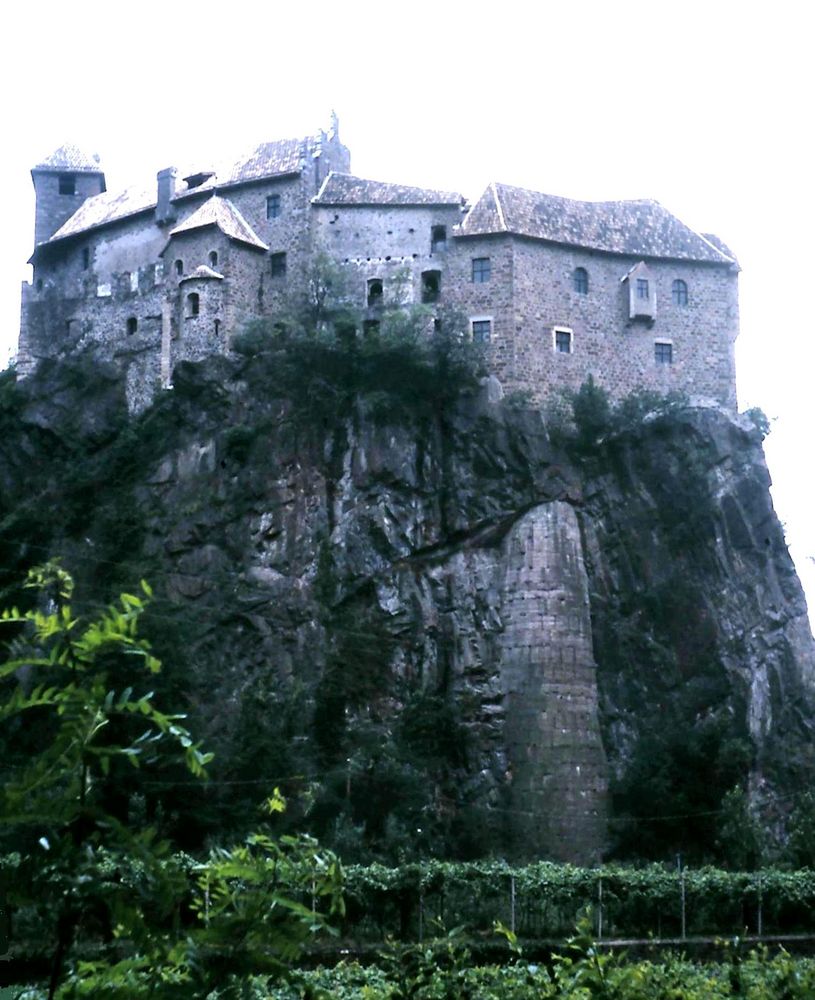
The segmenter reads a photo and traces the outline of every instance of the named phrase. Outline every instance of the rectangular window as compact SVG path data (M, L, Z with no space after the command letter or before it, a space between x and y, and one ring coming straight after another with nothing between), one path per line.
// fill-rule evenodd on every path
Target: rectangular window
M286 252L279 252L271 255L271 273L272 277L281 277L286 275Z
M490 281L491 271L491 265L490 258L486 257L482 258L476 258L472 259L472 283L486 283Z
M564 328L555 328L554 333L554 348L557 353L572 354L572 331Z
M672 344L656 342L654 346L655 356L655 362L658 364L664 364L668 365L672 364Z
M491 335L492 321L488 319L486 320L472 320L472 338L475 343L489 343L491 339Z
M281 214L281 196L278 194L274 194L267 197L266 202L266 215L267 219L273 219L278 218Z
M436 270L422 272L421 278L422 284L422 293L421 295L422 303L434 303L439 300L441 288L441 272Z
M637 298L647 300L649 297L649 283L647 279L637 278L636 281L636 288Z
M60 174L58 182L60 195L75 195L76 192L75 177L69 174Z

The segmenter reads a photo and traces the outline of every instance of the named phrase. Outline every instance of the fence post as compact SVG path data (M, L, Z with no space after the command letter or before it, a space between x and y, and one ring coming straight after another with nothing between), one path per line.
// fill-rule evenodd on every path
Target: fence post
M598 880L598 940L602 939L603 935L603 885L602 876L600 876Z
M516 932L516 883L514 873L510 877L510 929L513 934Z

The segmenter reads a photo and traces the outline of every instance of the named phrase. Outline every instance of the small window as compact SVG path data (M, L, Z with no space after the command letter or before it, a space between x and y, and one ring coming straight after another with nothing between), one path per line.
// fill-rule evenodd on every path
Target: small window
M431 230L431 253L445 251L447 247L447 241L446 226L442 225L434 225Z
M486 283L490 281L491 271L491 265L490 258L486 257L482 258L476 258L472 259L472 283Z
M588 293L589 287L589 282L588 273L586 269L582 267L576 267L573 273L573 286L576 293L584 295Z
M688 304L688 288L686 282L681 279L675 279L672 284L672 300L674 305L684 306Z
M423 272L421 276L422 286L421 299L422 303L433 303L437 302L440 296L441 286L441 272L436 270Z
M377 320L366 320L363 324L363 335L365 339L369 341L378 339L380 332L380 322Z
M649 283L648 279L640 278L636 278L636 289L637 299L646 300L649 298Z
M177 276L182 276L184 268L183 265L183 260L177 259L174 264L175 272Z
M655 361L657 364L670 365L672 364L672 344L668 343L656 342L654 346L655 355Z
M571 330L563 328L555 328L553 332L554 334L554 348L556 353L567 354L571 354L573 347L573 335Z
M88 270L90 266L90 249L86 247L82 249L82 270Z
M489 343L491 339L492 320L472 320L472 338L475 343Z
M375 278L367 280L367 305L370 307L381 305L383 298L383 280Z
M61 174L59 177L59 195L76 195L76 188L75 177L70 174Z
M126 329L128 335L133 335L137 332L138 328L138 322L137 318L132 316L127 319Z
M218 252L214 250L209 252L209 265L213 268L217 267L218 263Z
M286 253L284 252L272 253L270 260L271 262L271 277L281 277L285 276L287 267L286 260Z
M193 292L188 294L187 298L188 310L188 317L195 317L199 315L200 307L199 293Z
M281 215L281 196L278 194L274 194L266 197L266 216L269 220L277 218Z
M220 332L221 320L216 318L214 321L214 333L217 338Z

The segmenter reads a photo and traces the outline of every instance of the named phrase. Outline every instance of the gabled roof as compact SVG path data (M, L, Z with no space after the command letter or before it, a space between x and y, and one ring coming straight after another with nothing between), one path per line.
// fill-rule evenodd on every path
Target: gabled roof
M32 171L53 171L58 172L67 171L75 173L103 173L98 154L90 154L71 143L66 143L61 146L32 169Z
M459 226L455 235L468 236L506 232L548 241L629 256L690 260L734 265L735 258L708 239L686 226L657 202L653 200L585 202L540 193L521 188L496 183L490 185Z
M227 199L213 195L186 219L169 232L170 238L183 233L211 226L217 227L229 238L267 252L269 248L257 235L236 207Z
M314 204L330 206L335 205L357 205L362 206L391 205L410 206L433 205L462 205L466 199L459 193L427 189L365 179L351 175L332 171L326 178L317 196L312 200Z
M201 194L221 187L240 184L271 177L298 173L303 167L307 139L288 139L257 145L236 161L212 174L202 183L194 187L180 187L172 201ZM115 192L107 192L87 199L76 212L47 242L53 242L155 208L157 200L157 190L154 184L148 187L138 186ZM58 165L41 166L34 169L69 169ZM183 173L192 178L197 178L194 169ZM76 149L66 145L62 150ZM49 160L57 156L59 150Z

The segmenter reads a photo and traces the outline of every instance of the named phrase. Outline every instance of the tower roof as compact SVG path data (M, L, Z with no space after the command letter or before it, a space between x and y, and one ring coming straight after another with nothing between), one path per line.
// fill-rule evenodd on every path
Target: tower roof
M45 171L83 173L103 173L98 154L90 154L71 143L65 143L34 167L32 171Z
M270 249L257 235L236 207L228 200L214 194L185 220L173 229L169 234L171 238L182 233L215 225L229 238L264 251Z

